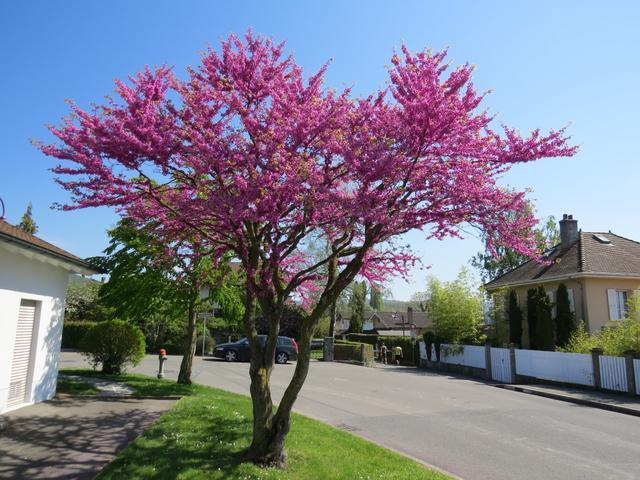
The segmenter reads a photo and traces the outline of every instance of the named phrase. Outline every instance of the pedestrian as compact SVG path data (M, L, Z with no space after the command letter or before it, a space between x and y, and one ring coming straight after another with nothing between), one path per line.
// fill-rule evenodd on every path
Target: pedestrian
M383 342L380 347L380 356L383 364L387 364L387 354L388 350L387 346Z
M403 357L403 351L401 346L398 345L394 347L395 359L397 365L399 365Z

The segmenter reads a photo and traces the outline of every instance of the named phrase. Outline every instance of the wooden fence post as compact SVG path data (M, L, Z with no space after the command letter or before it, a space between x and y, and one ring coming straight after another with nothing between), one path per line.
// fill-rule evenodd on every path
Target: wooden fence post
M594 381L594 387L599 389L602 388L601 376L600 363L600 357L603 353L603 348L593 348L591 351L593 367Z
M516 364L516 360L515 349L517 345L515 343L511 343L509 344L510 356L510 361L511 379L511 383L517 383Z
M485 353L486 373L486 377L488 380L492 380L491 356L491 344L486 342L485 347Z
M629 351L624 351L626 372L627 377L628 393L632 395L637 395L636 389L637 388L635 378L634 363L635 351L631 350Z

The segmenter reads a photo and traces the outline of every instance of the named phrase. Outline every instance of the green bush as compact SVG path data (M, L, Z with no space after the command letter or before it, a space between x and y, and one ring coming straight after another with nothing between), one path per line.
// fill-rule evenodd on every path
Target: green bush
M368 344L374 346L378 344L379 335L374 334L350 333L346 334L347 341L349 341Z
M143 331L137 326L121 320L111 320L95 324L86 334L81 343L81 349L84 355L88 357L95 368L98 364L102 364L102 372L110 374L121 374L126 364L138 365L145 355L145 343Z
M552 319L552 310L553 304L549 298L543 286L539 286L536 291L536 295L534 298L536 306L536 345L539 350L553 351L555 347L554 331L554 327Z
M509 338L510 342L519 346L522 344L522 340L523 326L522 328L523 316L522 311L518 305L517 295L515 290L511 290L509 294L508 309L507 313L509 321Z
M389 351L393 351L393 347L398 346L402 347L403 357L400 363L403 365L416 365L418 358L415 354L415 349L414 345L416 342L410 337L393 336L389 337L380 337L378 343L378 350L383 341L389 350Z
M618 324L590 334L586 330L583 321L579 324L577 329L572 333L566 346L558 349L558 351L580 353L588 353L594 348L602 348L605 355L618 356L622 356L627 351L633 351L640 355L640 320L632 319L625 319Z
M369 364L373 362L373 346L367 344L351 342L343 342L337 343L334 346L334 360L350 361L361 362L359 363Z
M205 336L205 354L208 355L212 354L216 344L214 339L209 336ZM203 336L201 334L196 341L196 355L202 355Z
M95 322L75 321L65 321L63 325L62 339L61 348L79 349L82 341L87 332L96 324Z
M555 321L556 327L556 344L559 346L563 346L567 344L575 327L574 314L571 312L568 291L565 284L561 283L557 288L556 297L556 317Z

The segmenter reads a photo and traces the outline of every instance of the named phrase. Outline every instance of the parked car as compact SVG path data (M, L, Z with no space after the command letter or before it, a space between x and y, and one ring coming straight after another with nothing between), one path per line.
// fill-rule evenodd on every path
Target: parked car
M229 362L236 361L249 361L251 353L249 341L246 337L234 342L224 343L216 346L213 356L217 358L222 358ZM294 338L278 336L275 354L275 362L279 364L284 364L291 360L297 360L298 350L298 346ZM259 335L258 340L264 345L267 337L266 335Z

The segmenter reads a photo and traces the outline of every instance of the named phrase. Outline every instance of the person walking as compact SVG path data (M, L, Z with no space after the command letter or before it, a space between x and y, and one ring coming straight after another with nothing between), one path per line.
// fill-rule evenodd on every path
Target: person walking
M403 356L403 351L401 346L398 345L394 347L395 360L396 364L396 365L400 365L400 361L402 360Z
M380 356L383 364L387 364L387 356L388 350L387 346L383 342L380 347Z

